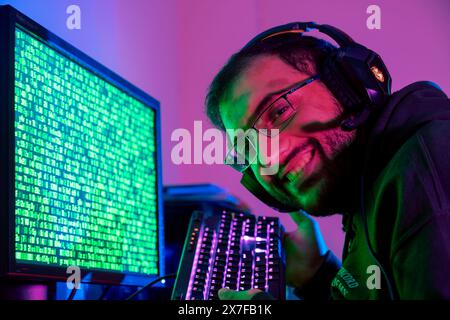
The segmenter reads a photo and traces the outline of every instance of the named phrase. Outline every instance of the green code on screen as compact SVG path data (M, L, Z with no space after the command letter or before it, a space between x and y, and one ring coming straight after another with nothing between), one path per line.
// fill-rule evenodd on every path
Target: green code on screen
M155 112L139 101L26 32L16 27L15 60L15 259L19 263L66 267L72 265L95 270L144 274L158 274L158 250L155 145Z

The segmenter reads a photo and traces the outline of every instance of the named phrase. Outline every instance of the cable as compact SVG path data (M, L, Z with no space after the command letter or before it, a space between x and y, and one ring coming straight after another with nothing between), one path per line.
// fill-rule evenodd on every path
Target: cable
M136 296L142 292L144 290L150 287L164 279L171 278L176 278L176 274L174 273L170 274L168 274L155 279L140 289L135 292L125 299L126 300L131 300Z
M101 294L99 298L97 299L100 301L104 299L107 294L110 290L112 286L110 285L106 285Z
M75 296L77 289L77 288L78 287L74 286L70 293L69 298L68 296L67 300L73 300L73 299Z

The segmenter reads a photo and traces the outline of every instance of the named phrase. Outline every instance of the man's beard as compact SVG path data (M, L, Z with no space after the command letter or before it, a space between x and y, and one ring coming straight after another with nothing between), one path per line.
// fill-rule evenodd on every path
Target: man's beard
M319 169L298 186L280 183L279 186L283 191L283 201L290 204L295 207L299 207L313 216L322 217L345 212L353 209L357 203L358 195L357 191L358 181L357 182L358 172L357 162L355 158L356 144L353 143L354 139L354 135L342 132L339 128L327 134L323 139L331 156L327 157L321 145L316 142L316 151L320 160ZM315 201L307 201L308 197L315 198Z
M357 206L359 197L357 192L358 188L359 167L358 162L355 156L357 153L357 145L354 141L354 135L346 135L339 129L336 135L326 135L326 142L332 151L333 159L324 159L323 175L324 173L323 181L320 182L322 186L319 191L317 204L315 208L310 208L311 215L318 216L327 216L352 210Z

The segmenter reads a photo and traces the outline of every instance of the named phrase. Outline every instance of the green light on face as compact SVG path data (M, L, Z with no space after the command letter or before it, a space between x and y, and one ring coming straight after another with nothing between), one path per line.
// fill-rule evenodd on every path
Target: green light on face
M154 121L154 112L139 101L107 82L24 31L16 28L15 61L15 224L15 256L18 262L65 267L71 265L92 269L149 274L158 274L156 180Z

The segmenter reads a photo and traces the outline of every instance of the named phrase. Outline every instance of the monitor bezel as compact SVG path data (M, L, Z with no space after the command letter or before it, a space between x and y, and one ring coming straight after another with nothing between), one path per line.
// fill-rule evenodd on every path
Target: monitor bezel
M1 153L0 158L0 276L5 277L19 278L42 281L66 281L70 275L64 267L16 263L15 256L15 243L14 239L15 229L15 186L14 182L15 162L14 110L15 106L14 85L14 69L15 31L17 26L34 35L60 53L135 98L154 111L155 122L154 129L156 157L157 222L158 230L157 248L159 261L158 274L151 275L95 270L81 268L81 281L87 283L96 283L116 285L131 285L142 286L160 276L164 275L164 237L162 175L160 105L158 101L117 74L51 32L36 22L9 5L0 6L0 149Z

